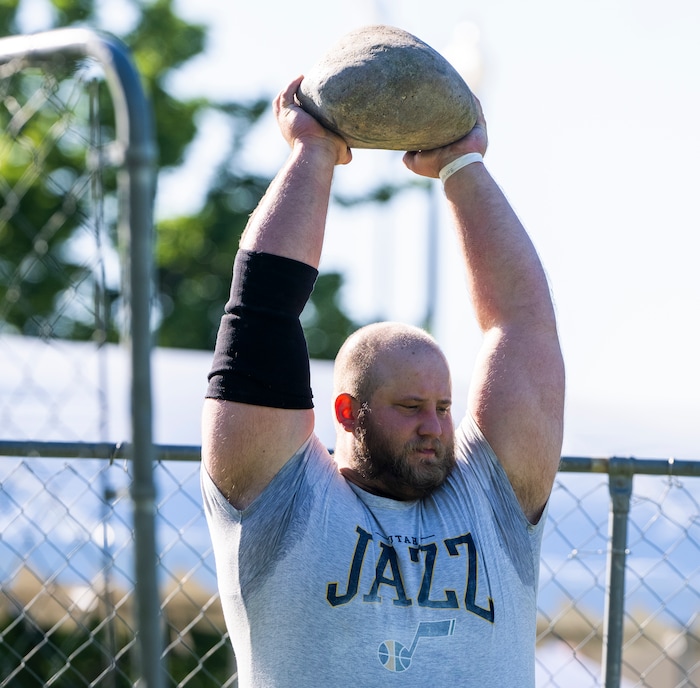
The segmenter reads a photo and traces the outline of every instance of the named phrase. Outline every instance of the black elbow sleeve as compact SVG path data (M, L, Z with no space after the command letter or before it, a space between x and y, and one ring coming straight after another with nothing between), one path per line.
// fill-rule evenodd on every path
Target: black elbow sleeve
M219 327L206 397L277 408L306 409L313 408L308 351L299 317L312 291L318 272L307 264L287 258L265 253L253 252L241 249L235 258L230 297Z

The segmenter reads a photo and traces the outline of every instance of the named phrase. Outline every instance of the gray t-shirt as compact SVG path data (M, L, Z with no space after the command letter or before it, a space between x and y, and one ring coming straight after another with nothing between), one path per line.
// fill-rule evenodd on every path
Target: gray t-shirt
M251 506L240 512L225 499L202 469L202 492L215 555L221 601L237 659L240 687L419 686L534 687L534 653L539 556L544 518L535 527L527 522L506 475L474 421L467 417L456 432L457 466L444 485L426 499L404 503L370 494L347 482L318 438L312 435Z

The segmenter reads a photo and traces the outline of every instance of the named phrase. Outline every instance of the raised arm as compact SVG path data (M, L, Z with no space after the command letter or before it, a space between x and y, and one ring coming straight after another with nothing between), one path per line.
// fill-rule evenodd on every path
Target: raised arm
M505 469L526 516L534 523L538 520L547 501L560 459L563 429L564 369L558 338L554 310L546 277L538 256L525 230L503 194L483 164L476 162L460 169L445 180L445 193L454 219L466 269L468 284L478 324L483 333L483 342L470 386L469 409ZM466 153L485 153L487 142L485 122L482 114L474 130L458 142L433 151L405 154L405 164L416 173L436 178L443 167Z
M302 78L298 78L279 94L274 103L274 112L281 131L292 151L250 219L242 238L234 269L231 297L220 327L208 394L204 404L202 424L202 460L211 478L233 505L242 510L254 500L312 432L314 419L309 390L303 389L308 376L308 358L297 318L310 292L321 253L334 165L350 162L351 154L344 141L326 130L296 105L294 95ZM297 282L304 282L305 288L297 290Z

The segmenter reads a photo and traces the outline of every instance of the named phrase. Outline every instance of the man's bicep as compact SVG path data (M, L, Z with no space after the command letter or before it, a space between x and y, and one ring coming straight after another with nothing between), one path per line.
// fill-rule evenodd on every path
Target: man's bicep
M560 457L563 430L564 368L557 338L546 332L541 333L495 330L488 332L473 376L469 402L470 411L502 464L528 517L532 517L546 502Z
M314 414L312 409L282 409L209 398L204 403L202 419L202 458L205 468L218 488L237 509L246 508L265 488L276 474L301 446L313 430Z

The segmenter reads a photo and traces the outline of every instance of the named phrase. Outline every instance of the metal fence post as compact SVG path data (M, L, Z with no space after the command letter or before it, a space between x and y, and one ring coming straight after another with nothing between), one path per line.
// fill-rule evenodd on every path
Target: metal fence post
M634 474L634 459L612 458L609 465L610 514L606 580L602 659L602 668L605 688L619 688L621 680L625 600L625 576L627 548L628 521Z
M160 603L156 570L157 564L156 526L156 492L153 475L154 451L152 433L151 351L152 347L151 325L153 241L152 213L155 188L155 148L150 109L146 105L138 73L132 65L127 51L116 41L107 45L114 70L125 93L139 94L141 98L125 98L128 115L129 130L125 148L125 172L120 180L122 197L126 201L121 214L123 241L128 241L129 261L128 281L130 312L131 394L131 413L134 474L131 489L134 519L136 584L137 588L140 661L142 677L146 688L160 688L164 683L161 661L162 651Z

